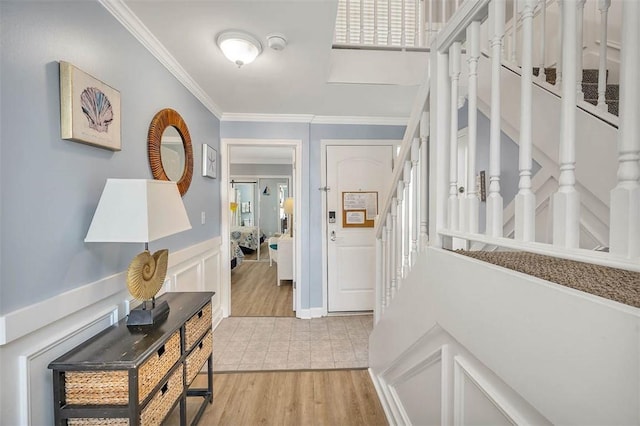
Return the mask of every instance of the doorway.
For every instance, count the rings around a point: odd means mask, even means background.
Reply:
[[[299,280],[300,245],[298,241],[300,234],[297,230],[301,225],[294,220],[294,228],[290,246],[294,248],[289,255],[281,254],[285,259],[277,259],[279,238],[288,238],[287,222],[290,216],[284,212],[285,199],[293,199],[294,212],[300,210],[300,197],[296,197],[296,192],[300,185],[301,177],[300,170],[294,166],[301,163],[301,141],[223,139],[221,143],[221,155],[224,160],[221,165],[221,198],[222,202],[221,221],[222,251],[223,257],[221,296],[224,316],[294,316],[295,309],[299,304],[299,295],[295,288]],[[289,267],[292,275],[281,280],[283,269]],[[225,255],[229,256],[228,262],[224,259]]]
[[[322,141],[322,180],[325,184],[325,195],[323,199],[323,278],[325,286],[324,301],[328,313],[370,311],[374,309],[375,263],[375,221],[381,204],[385,201],[392,175],[395,147],[399,141]]]

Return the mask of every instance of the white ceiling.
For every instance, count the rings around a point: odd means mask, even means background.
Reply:
[[[148,0],[123,0],[130,10],[176,60],[191,78],[224,114],[298,114],[326,116],[408,118],[417,87],[406,82],[401,85],[389,84],[389,78],[380,79],[385,84],[360,84],[350,77],[350,83],[329,82],[332,70],[332,40],[338,0],[289,0],[279,1],[257,0],[177,0],[160,2]],[[240,29],[251,33],[262,42],[264,50],[254,63],[238,68],[224,57],[215,43],[216,36],[226,29]],[[282,51],[271,50],[266,45],[266,35],[281,32],[288,40],[288,46]],[[369,83],[376,80],[369,77],[365,80]]]

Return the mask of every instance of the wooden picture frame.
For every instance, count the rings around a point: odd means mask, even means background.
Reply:
[[[120,92],[79,69],[68,62],[60,61],[59,65],[60,77],[60,103],[61,125],[61,138],[94,146],[114,151],[121,151],[121,111]]]

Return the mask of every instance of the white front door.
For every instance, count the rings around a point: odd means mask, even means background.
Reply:
[[[326,156],[327,198],[325,217],[327,221],[327,252],[328,312],[374,310],[375,264],[375,229],[369,226],[373,218],[370,212],[359,211],[358,203],[371,201],[371,193],[377,194],[377,209],[383,201],[391,181],[393,148],[390,144],[383,146],[327,146]]]

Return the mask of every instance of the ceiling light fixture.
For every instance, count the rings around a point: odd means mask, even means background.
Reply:
[[[220,34],[217,38],[217,44],[227,59],[234,63],[239,67],[246,64],[253,62],[258,55],[262,52],[262,45],[256,38],[245,32],[233,30],[235,31],[226,31]]]

